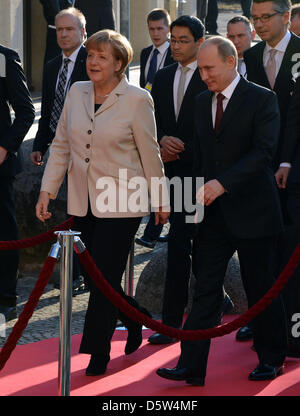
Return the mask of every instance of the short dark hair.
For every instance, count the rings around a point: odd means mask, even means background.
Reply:
[[[166,26],[169,26],[171,22],[171,19],[169,14],[167,10],[159,8],[155,8],[148,14],[147,19],[147,24],[149,24],[149,21],[157,21],[163,19]]]
[[[195,42],[197,41],[204,36],[204,26],[200,19],[194,16],[184,15],[179,17],[171,23],[171,27],[170,29],[172,34],[172,31],[175,26],[186,27],[190,30],[194,38]]]
[[[291,20],[294,16],[299,15],[300,17],[300,3],[297,3],[293,5],[291,9]]]
[[[279,13],[284,13],[290,10],[291,8],[291,1],[289,0],[253,0],[253,3],[263,3],[271,1],[274,5],[274,10],[278,12]]]
[[[248,28],[250,32],[254,29],[253,28],[252,24],[248,18],[245,16],[239,15],[230,19],[227,24],[227,30],[229,25],[230,24],[234,24],[241,23],[241,22],[245,24]]]

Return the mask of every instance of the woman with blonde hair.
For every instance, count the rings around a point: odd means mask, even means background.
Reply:
[[[124,73],[133,56],[132,47],[125,37],[112,30],[102,30],[92,35],[87,41],[87,71],[90,81],[77,82],[70,88],[58,125],[55,138],[50,148],[50,154],[44,174],[39,198],[36,207],[36,215],[39,220],[44,221],[52,216],[48,211],[49,199],[55,199],[66,172],[68,172],[68,213],[74,216],[74,229],[81,232],[81,237],[103,275],[115,289],[133,306],[149,315],[145,309],[140,307],[134,299],[126,296],[121,287],[121,283],[132,241],[143,217],[149,213],[148,189],[157,222],[166,223],[169,213],[166,192],[153,192],[150,186],[154,177],[164,182],[164,173],[158,144],[156,138],[156,130],[152,98],[148,92],[129,84]],[[118,317],[128,329],[128,335],[125,351],[126,355],[134,352],[142,342],[142,326],[134,322],[121,312],[106,299],[90,278],[86,275],[90,289],[90,294],[80,351],[92,355],[86,371],[86,375],[97,375],[105,373],[110,357],[111,340]],[[140,186],[138,199],[136,197],[137,185],[144,181],[147,187]]]

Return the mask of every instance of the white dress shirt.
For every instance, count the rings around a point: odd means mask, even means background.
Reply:
[[[159,53],[157,55],[157,71],[162,68],[164,67],[164,63],[166,58],[168,47],[169,49],[169,41],[167,41],[158,47],[153,46],[152,50],[148,58],[145,68],[145,79],[147,79],[147,76],[150,64],[151,59],[153,55],[154,50],[157,49]]]
[[[180,81],[181,69],[182,65],[179,63],[176,71],[175,74],[173,86],[173,90],[174,106],[175,114],[177,114],[177,97],[179,82]],[[198,70],[197,64],[197,60],[196,60],[185,66],[191,69],[186,73],[185,85],[184,87],[184,91],[185,93],[188,86],[195,71],[196,70]]]
[[[67,92],[70,86],[70,78],[72,74],[74,67],[79,51],[82,46],[81,44],[68,58],[63,52],[62,57],[62,64],[58,74],[56,85],[56,89],[58,85],[59,76],[63,69],[64,63],[64,59],[67,58],[71,61],[68,64],[68,70],[66,82],[65,87],[65,93]]]
[[[239,74],[237,74],[237,75],[234,79],[223,91],[215,93],[212,98],[212,118],[213,128],[215,124],[215,123],[217,107],[217,95],[220,93],[225,97],[222,102],[223,110],[224,112],[232,95],[235,89],[241,78]]]

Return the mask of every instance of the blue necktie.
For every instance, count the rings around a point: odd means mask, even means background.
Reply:
[[[149,69],[148,71],[146,83],[150,83],[152,86],[154,78],[154,77],[157,70],[157,56],[159,52],[158,49],[154,49],[151,60],[150,61]]]

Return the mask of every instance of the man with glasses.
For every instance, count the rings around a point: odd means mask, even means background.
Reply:
[[[295,226],[300,223],[300,175],[293,176],[293,171],[299,171],[298,161],[293,159],[293,155],[288,153],[286,148],[287,144],[284,134],[288,112],[295,85],[295,74],[297,66],[297,56],[300,51],[300,39],[288,30],[291,4],[289,0],[276,0],[272,1],[254,0],[252,10],[252,18],[256,32],[262,41],[244,53],[247,72],[247,79],[276,92],[279,104],[281,120],[279,140],[276,154],[273,160],[273,167],[279,191],[286,229],[280,239],[279,253],[275,253],[274,258],[281,259],[278,274],[285,265],[284,263],[291,252],[288,248]],[[283,296],[286,312],[289,339],[288,356],[300,356],[300,340],[292,337],[292,328],[294,324],[293,317],[295,313],[299,312],[300,296],[300,277],[295,273],[283,292]],[[288,180],[289,175],[293,177],[293,181]],[[298,283],[294,284],[296,279]]]
[[[160,70],[156,74],[152,89],[152,94],[154,101],[158,137],[165,169],[165,173],[168,178],[178,177],[182,179],[186,177],[192,177],[192,147],[194,112],[194,104],[196,95],[207,89],[202,81],[197,66],[196,58],[199,46],[204,42],[204,26],[198,18],[190,16],[182,16],[171,23],[171,50],[173,59],[177,62]],[[191,261],[190,257],[192,248],[191,242],[194,232],[194,224],[185,223],[186,212],[174,212],[174,203],[171,196],[171,204],[172,210],[170,218],[170,226],[168,238],[167,268],[164,291],[162,320],[164,324],[178,328],[182,326],[182,321],[188,298],[188,291],[191,268]],[[168,344],[177,340],[155,332],[149,339],[150,344]]]

